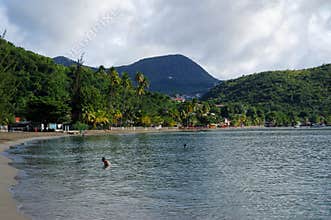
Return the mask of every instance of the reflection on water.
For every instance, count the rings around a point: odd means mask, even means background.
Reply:
[[[22,210],[34,219],[281,219],[331,219],[331,212],[331,130],[296,129],[263,129],[261,130],[228,130],[213,132],[188,132],[86,137],[77,137],[37,142],[28,146],[11,149],[10,154],[15,160],[14,166],[24,171],[20,173],[20,183],[15,189],[15,196],[23,205]],[[112,162],[112,168],[107,170],[102,169],[103,165],[101,161],[103,155]]]

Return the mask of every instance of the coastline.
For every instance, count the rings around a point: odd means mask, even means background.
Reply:
[[[150,128],[138,128],[112,128],[112,130],[88,130],[82,133],[76,132],[70,134],[57,132],[0,132],[0,219],[23,220],[29,220],[29,218],[19,211],[17,204],[12,195],[9,189],[18,183],[15,178],[18,172],[17,169],[10,165],[11,160],[2,153],[11,147],[27,142],[38,140],[42,140],[83,135],[88,136],[110,135],[125,134],[157,133],[185,131],[189,132],[202,131],[218,131],[222,130],[225,131],[229,130],[246,129],[262,129],[265,127],[255,127],[233,128],[224,128],[216,129],[212,128],[196,129],[160,128],[162,129]]]
[[[56,132],[0,132],[0,219],[7,220],[31,220],[18,210],[17,204],[12,195],[10,188],[16,185],[18,181],[14,178],[17,176],[18,170],[14,167],[9,164],[13,161],[2,154],[2,153],[11,147],[27,142],[38,140],[46,140],[57,138],[76,136],[81,136],[80,132],[73,134],[62,133]],[[163,128],[159,129],[151,128],[139,128],[135,129],[127,128],[115,128],[111,130],[89,130],[85,131],[82,135],[91,136],[105,135],[122,134],[135,134],[144,133],[167,132],[180,131],[176,128]]]
[[[17,169],[10,165],[11,160],[1,153],[5,151],[10,148],[9,147],[21,144],[30,141],[37,140],[50,139],[64,137],[68,136],[67,134],[59,133],[41,133],[11,132],[4,132],[0,134],[0,199],[0,219],[20,220],[28,220],[29,218],[20,213],[17,207],[17,203],[12,196],[12,195],[9,189],[18,183],[15,178],[18,172]]]

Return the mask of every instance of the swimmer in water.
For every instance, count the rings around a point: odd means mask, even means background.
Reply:
[[[103,157],[102,156],[102,161],[104,165],[104,168],[110,167],[111,165],[109,161],[105,159],[107,158]]]

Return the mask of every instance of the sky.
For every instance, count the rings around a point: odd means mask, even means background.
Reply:
[[[331,62],[331,0],[203,0],[87,0],[0,0],[0,32],[7,30],[6,39],[17,45],[49,57],[53,57],[62,55],[77,60],[83,52],[86,65],[95,66],[103,65],[107,67],[129,64],[143,58],[171,54],[182,54],[192,59],[199,64],[215,77],[222,80],[235,78],[243,75],[270,70],[299,69],[317,66]]]

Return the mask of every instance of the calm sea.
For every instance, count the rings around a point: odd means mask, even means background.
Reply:
[[[13,165],[21,170],[18,177],[19,183],[13,190],[15,199],[21,204],[20,209],[34,220],[91,219],[244,219],[331,219],[331,129],[277,129],[243,130],[239,129],[205,132],[185,132],[87,137],[75,137],[35,142],[12,148],[7,152],[14,160]],[[100,159],[104,156],[111,161],[112,168],[104,170]]]

